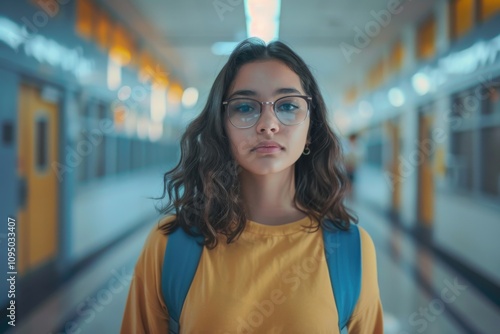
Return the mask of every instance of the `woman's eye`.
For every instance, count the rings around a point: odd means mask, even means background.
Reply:
[[[295,105],[291,103],[284,103],[279,106],[278,111],[294,111],[298,109],[298,106]]]
[[[249,112],[253,110],[253,108],[249,105],[240,105],[237,109],[237,111],[242,112]]]
[[[232,107],[233,112],[242,113],[249,113],[254,111],[255,109],[253,105],[252,104],[248,104],[242,103],[244,104],[239,104]]]

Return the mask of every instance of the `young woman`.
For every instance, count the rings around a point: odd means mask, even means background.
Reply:
[[[169,333],[169,313],[162,294],[161,279],[165,249],[171,234],[179,228],[200,234],[204,240],[204,248],[182,309],[179,322],[182,333],[339,333],[337,309],[325,255],[324,241],[321,231],[329,220],[343,233],[356,221],[344,205],[347,183],[339,140],[328,125],[326,108],[317,83],[303,60],[282,42],[273,42],[267,45],[256,39],[248,39],[239,44],[215,80],[204,110],[188,127],[181,141],[181,156],[179,164],[164,176],[165,189],[162,199],[168,190],[169,204],[161,211],[166,216],[151,233],[136,265],[120,333]],[[359,228],[361,243],[361,286],[358,300],[347,326],[349,333],[382,333],[382,309],[379,295],[374,244],[365,230]]]

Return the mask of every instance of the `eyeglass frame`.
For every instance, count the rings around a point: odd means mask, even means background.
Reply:
[[[280,123],[286,126],[293,126],[302,124],[307,118],[310,114],[310,108],[312,100],[312,97],[305,95],[289,95],[278,98],[274,102],[270,101],[266,101],[262,102],[252,98],[244,97],[235,97],[222,102],[222,106],[223,104],[227,115],[232,126],[239,129],[247,129],[252,127],[257,124],[262,114],[263,109],[265,105],[271,105],[276,118],[278,119]],[[233,124],[229,116],[227,107],[229,103],[234,100],[238,100],[239,99],[245,99],[255,101],[261,105],[259,116],[254,124],[250,126],[243,127],[239,127]],[[288,98],[291,97],[297,97],[304,98],[307,104],[307,111],[306,115],[303,120],[296,124],[287,124],[283,123],[276,113],[275,106],[276,102],[282,99]]]

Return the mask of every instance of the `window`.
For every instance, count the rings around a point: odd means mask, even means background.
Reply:
[[[105,166],[106,168],[106,136],[102,133],[102,138],[100,142],[96,143],[96,177],[99,178],[104,176],[106,171]]]
[[[483,114],[492,115],[499,115],[500,113],[500,86],[498,87],[493,87],[483,88],[482,93],[483,94],[488,97],[485,101],[483,109]],[[500,78],[495,80],[495,82],[499,80],[500,80]]]
[[[491,86],[483,88],[484,96],[488,98],[484,99],[481,124],[482,125],[480,139],[481,137],[481,191],[487,195],[500,196],[500,151],[499,147],[500,139],[500,86]],[[492,81],[498,83],[498,78]]]
[[[378,142],[372,142],[367,145],[367,154],[366,159],[367,163],[377,167],[382,167],[382,144],[379,140]]]
[[[102,126],[103,119],[110,123],[110,113],[109,106],[105,102],[89,98],[81,102],[79,122],[80,126],[79,135],[73,148],[78,160],[78,172],[77,170],[78,181],[85,182],[96,178],[100,178],[114,172],[115,160],[115,153],[111,151],[115,144],[115,140],[109,140],[114,137],[103,124]]]
[[[99,103],[97,109],[97,118],[100,120],[107,119],[105,118],[109,119],[110,115],[108,114],[110,113],[106,105],[102,103]]]
[[[473,189],[473,135],[472,131],[463,131],[459,132],[453,132],[451,139],[451,174],[452,182],[454,187],[469,191]]]
[[[481,106],[480,101],[474,93],[474,89],[469,89],[454,95],[452,103],[452,111],[451,116],[455,118],[457,122],[452,122],[451,132],[450,155],[450,176],[452,188],[464,190],[470,192],[474,189],[474,172],[477,167],[474,158],[474,126],[477,112]]]
[[[141,167],[142,159],[141,144],[141,140],[137,139],[133,139],[131,145],[131,155],[130,157],[131,161],[131,165],[133,169],[138,169]]]
[[[492,86],[488,87],[477,86],[457,94],[453,98],[452,109],[452,115],[458,122],[450,121],[451,129],[449,172],[450,183],[453,188],[464,191],[473,195],[479,195],[481,199],[500,197],[500,151],[498,147],[500,140],[500,105],[499,92],[500,88]]]
[[[417,34],[417,55],[419,59],[429,59],[434,56],[436,49],[436,23],[435,18],[432,14],[419,26]]]
[[[382,155],[383,145],[382,127],[377,127],[369,130],[366,137],[364,141],[366,143],[365,150],[365,161],[369,164],[378,168],[383,168],[383,159]]]
[[[130,169],[130,153],[131,149],[130,148],[131,140],[127,138],[121,137],[117,139],[118,145],[118,171],[119,173],[129,171]]]
[[[452,112],[452,116],[460,119],[460,124],[470,124],[472,121],[475,113],[478,113],[482,107],[482,102],[481,97],[477,94],[475,89],[469,89],[471,90],[466,90],[457,94],[453,97]]]
[[[36,168],[38,172],[43,172],[47,169],[48,155],[48,123],[47,118],[41,117],[36,120],[36,126],[35,144],[34,142],[35,148],[35,154]]]
[[[8,145],[12,145],[14,140],[14,129],[13,122],[11,121],[4,121],[2,124],[2,144],[7,146]]]
[[[78,181],[83,182],[88,180],[89,178],[88,165],[89,162],[88,155],[86,155],[82,154],[87,152],[85,150],[84,152],[85,146],[84,142],[86,139],[83,135],[83,130],[82,130],[76,143],[76,146],[74,147],[73,148],[78,158]]]
[[[500,142],[500,126],[496,126],[481,129],[481,139],[482,143],[481,148],[481,154],[482,170],[481,174],[482,178],[481,183],[481,190],[486,194],[496,196],[500,196],[500,150],[498,146]]]

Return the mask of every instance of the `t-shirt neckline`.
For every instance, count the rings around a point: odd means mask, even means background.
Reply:
[[[270,225],[262,224],[252,220],[248,220],[245,228],[245,232],[256,234],[267,235],[286,235],[303,231],[309,226],[311,226],[311,218],[308,216],[300,219],[289,223],[278,225]]]

